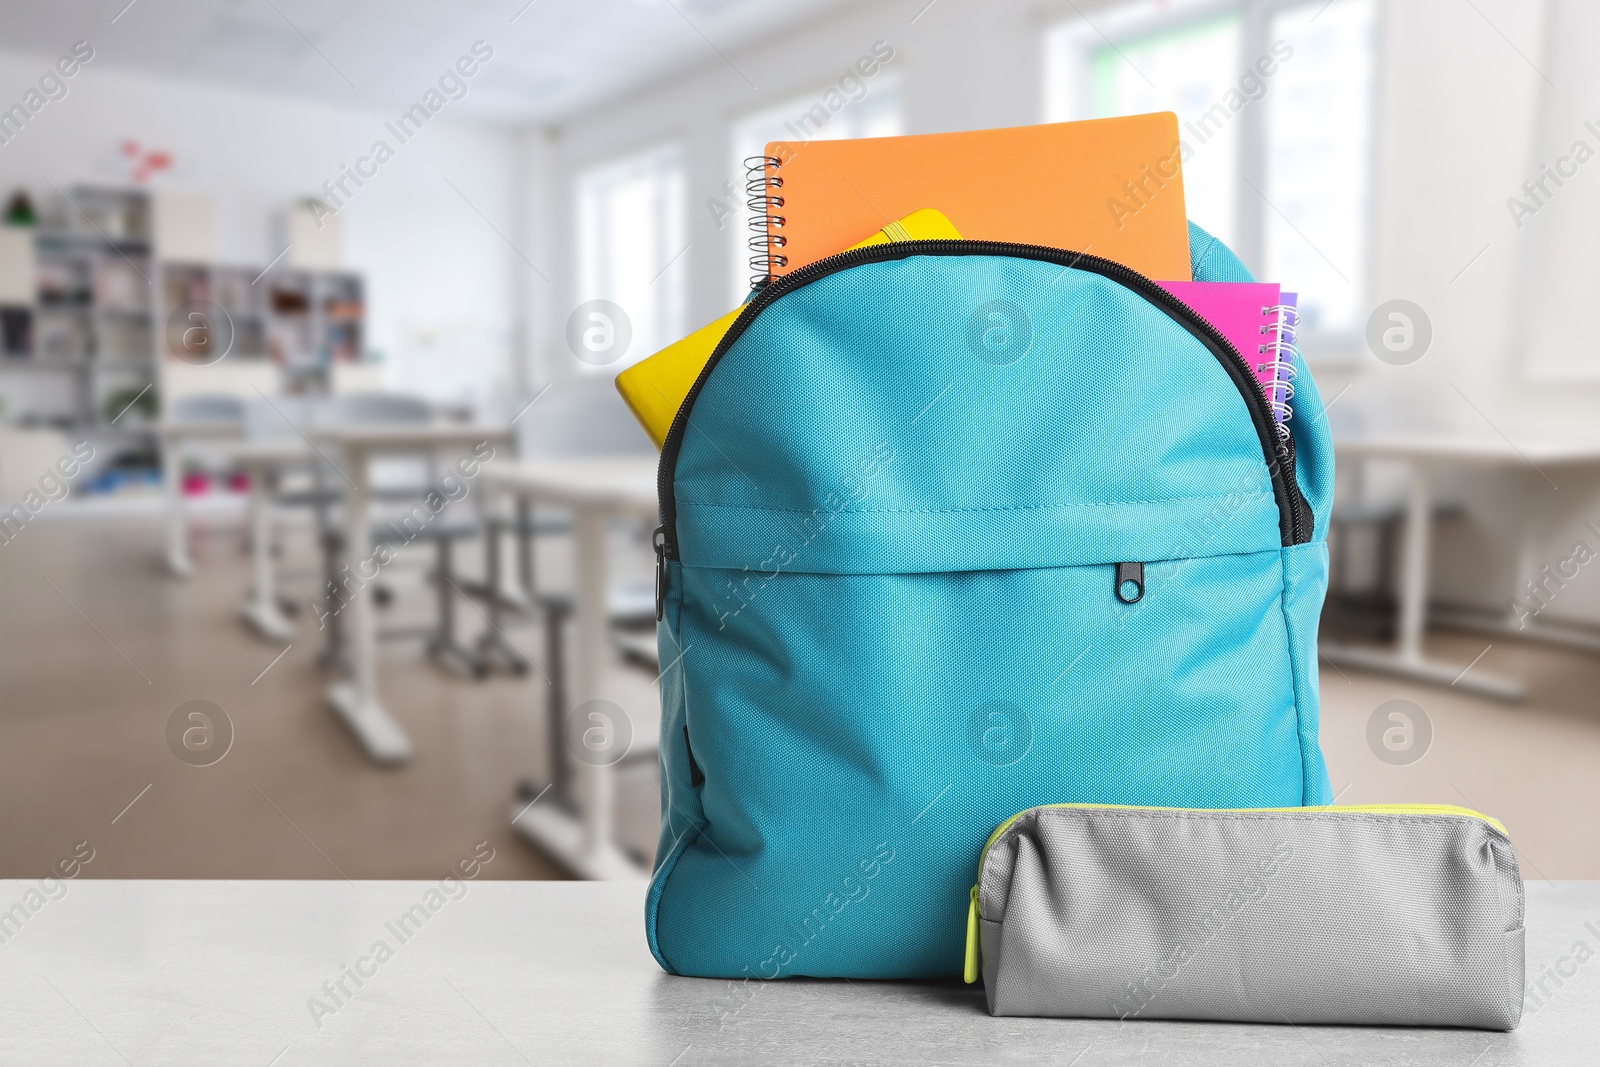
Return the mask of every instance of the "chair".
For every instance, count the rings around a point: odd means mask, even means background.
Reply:
[[[253,441],[299,440],[301,430],[312,425],[319,398],[296,396],[283,396],[272,398],[261,397],[246,403],[243,418],[245,439]]]
[[[516,416],[518,458],[566,458],[654,454],[654,446],[618,396],[611,378],[586,378],[551,385]],[[489,626],[479,640],[479,653],[504,661],[518,675],[528,670],[528,661],[502,637],[501,630],[504,607],[540,606],[551,629],[559,629],[565,613],[537,590],[534,544],[538,536],[570,532],[570,524],[565,515],[539,517],[527,500],[517,500],[513,517],[491,516],[486,544],[485,583],[481,590],[489,607]],[[502,536],[509,533],[516,537],[519,597],[505,597]]]
[[[1329,520],[1330,579],[1322,616],[1323,624],[1339,629],[1353,631],[1380,641],[1393,638],[1397,607],[1394,594],[1400,536],[1407,516],[1404,502],[1399,496],[1376,494],[1368,484],[1367,460],[1342,466]],[[1368,429],[1360,411],[1346,408],[1328,414],[1329,425],[1336,438],[1357,437]],[[1363,539],[1370,541],[1373,578],[1364,588],[1352,588],[1351,578]],[[1456,517],[1463,511],[1458,504],[1439,502],[1433,508],[1434,520]]]
[[[653,444],[621,400],[610,378],[579,380],[549,387],[549,394],[527,408],[518,425],[517,450],[520,458],[556,458],[654,454]],[[519,502],[517,520],[519,580],[530,597],[535,590],[532,539],[542,533],[566,532],[565,519],[539,524],[532,522],[531,509],[526,502]]]
[[[434,542],[437,625],[421,630],[389,629],[380,636],[387,638],[426,636],[428,654],[437,660],[451,663],[477,679],[487,675],[487,663],[457,639],[455,600],[458,585],[455,579],[453,550],[456,540],[477,536],[481,523],[453,515],[413,527],[408,523],[375,521],[372,533],[373,544],[408,544],[417,539]],[[323,551],[324,592],[328,602],[329,639],[323,662],[345,668],[345,638],[333,604],[340,583],[339,564],[345,541],[343,527],[335,520],[333,509],[343,494],[336,482],[344,478],[332,458],[320,451],[313,460],[314,480],[313,498]],[[359,393],[332,397],[313,408],[314,422],[321,427],[421,425],[431,422],[432,412],[425,400],[399,394]],[[432,456],[423,465],[408,460],[388,461],[371,472],[372,497],[377,504],[417,504],[439,481]],[[376,603],[385,604],[393,595],[379,585],[372,590]]]
[[[226,461],[205,453],[205,447],[198,443],[207,438],[225,439],[239,436],[244,432],[246,413],[244,402],[232,396],[220,394],[193,394],[176,399],[171,406],[170,421],[173,425],[193,427],[195,433],[190,442],[180,448],[184,454],[199,461],[213,472],[226,469]]]
[[[235,397],[222,394],[192,394],[173,401],[170,418],[175,423],[237,423],[243,425],[245,418],[245,403]]]
[[[517,422],[517,446],[519,454],[525,458],[653,454],[654,446],[618,394],[610,378],[587,378],[549,386],[546,394],[526,408]]]
[[[654,454],[655,448],[621,400],[609,378],[580,380],[556,385],[518,419],[518,451],[521,458],[568,458]],[[566,629],[574,611],[571,595],[537,589],[532,543],[537,536],[571,531],[567,520],[536,516],[524,500],[511,521],[499,520],[498,532],[515,532],[518,542],[520,579],[530,602],[542,617],[549,696],[547,722],[551,764],[550,791],[556,803],[570,804],[564,710],[568,703]],[[614,642],[624,662],[654,674],[659,668],[654,650],[637,636],[655,629],[654,590],[619,586],[609,592],[608,614]],[[498,655],[520,672],[527,670],[527,661],[500,636],[500,597],[490,595],[490,625],[478,642],[480,653]],[[500,537],[491,533],[488,549],[488,587],[495,590],[500,576]],[[540,784],[526,779],[517,788],[524,802],[539,794]],[[648,750],[639,750],[638,758],[652,758]]]
[[[314,505],[316,494],[304,484],[310,478],[311,466],[308,461],[302,464],[279,464],[273,471],[272,484],[266,484],[268,471],[257,468],[253,476],[264,480],[260,490],[265,496],[261,503],[270,510],[258,527],[252,527],[252,542],[259,535],[264,543],[251,546],[258,579],[269,591],[277,589],[274,558],[277,550],[270,511],[274,508]],[[256,445],[300,441],[305,428],[312,424],[314,399],[306,397],[279,397],[270,399],[263,396],[246,403],[243,415],[243,438],[248,444]],[[279,621],[298,614],[299,604],[293,597],[279,591],[261,598],[259,590],[252,589],[244,611],[245,618],[264,633],[274,634]],[[301,483],[298,488],[287,488],[286,484],[294,479]]]
[[[194,572],[188,549],[188,525],[184,500],[183,470],[185,458],[192,458],[214,471],[225,465],[214,456],[205,456],[201,441],[234,438],[241,434],[244,421],[244,405],[239,399],[227,394],[188,394],[172,401],[166,419],[162,459],[168,515],[167,555],[169,568],[175,575],[186,577]]]

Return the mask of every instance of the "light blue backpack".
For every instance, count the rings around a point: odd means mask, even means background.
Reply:
[[[1198,316],[1144,277],[1109,261],[1048,248],[974,241],[916,241],[852,251],[793,272],[755,295],[719,346],[677,416],[661,456],[660,606],[662,831],[645,912],[649,947],[667,972],[694,976],[924,978],[962,972],[968,892],[985,839],[1000,821],[1029,806],[1069,801],[1215,808],[1318,805],[1332,800],[1318,741],[1316,630],[1326,585],[1325,529],[1334,473],[1332,447],[1311,376],[1300,366],[1292,437],[1280,438],[1264,395],[1240,355]],[[1213,237],[1190,227],[1195,279],[1250,281],[1242,264]]]

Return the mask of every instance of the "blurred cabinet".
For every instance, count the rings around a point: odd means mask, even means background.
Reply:
[[[297,270],[312,271],[337,271],[343,267],[342,220],[320,201],[304,200],[292,204],[286,211],[284,222],[284,243],[289,246],[288,257],[289,265]]]
[[[201,194],[160,191],[153,193],[154,248],[157,259],[163,262],[211,262],[217,259],[217,238],[216,207],[213,198]]]
[[[155,461],[155,442],[145,423],[154,378],[155,308],[151,198],[143,191],[78,186],[45,202],[35,224],[0,228],[0,401],[6,421],[19,426],[52,430],[95,445],[97,465],[148,469]]]
[[[36,279],[33,237],[30,229],[0,226],[0,359],[24,358],[32,348],[33,305],[35,297]]]
[[[0,306],[31,305],[34,299],[35,283],[33,236],[30,229],[0,225]]]
[[[218,266],[207,263],[166,262],[159,265],[161,314],[164,324],[164,356],[201,365],[226,358],[233,360],[261,360],[267,357],[267,284],[256,282],[257,273],[248,268]],[[214,343],[217,350],[208,353],[195,347],[194,330],[203,328],[208,345]]]
[[[281,371],[281,389],[290,392],[327,392],[331,364],[361,360],[365,337],[364,283],[359,275],[343,272],[318,272],[278,269],[262,274],[251,269],[199,263],[165,263],[160,265],[160,312],[164,326],[162,351],[167,360],[199,365],[224,358],[231,362],[272,361]],[[216,345],[210,351],[196,340]]]
[[[150,200],[143,192],[78,187],[48,209],[35,227],[0,229],[0,355],[7,414],[12,420],[78,431],[102,427],[111,420],[102,410],[110,400],[148,384],[152,376],[153,312]]]
[[[284,369],[286,385],[293,391],[327,391],[330,384],[330,369],[334,364],[359,362],[365,345],[365,313],[364,284],[359,275],[343,272],[288,270],[273,275],[268,291],[268,352]]]

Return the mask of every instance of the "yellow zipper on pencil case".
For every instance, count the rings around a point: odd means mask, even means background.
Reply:
[[[1139,805],[1103,804],[1079,802],[1038,805],[1020,811],[999,824],[986,841],[979,860],[980,875],[988,851],[1003,833],[1023,815],[1039,809],[1092,809],[1199,812],[1206,814],[1304,814],[1337,813],[1415,815],[1442,815],[1475,818],[1487,823],[1509,837],[1507,830],[1498,820],[1469,808],[1445,804],[1373,804],[1359,805],[1263,808],[1203,809]],[[969,984],[977,982],[979,961],[978,906],[979,884],[974,884],[970,890],[964,969],[964,981]]]

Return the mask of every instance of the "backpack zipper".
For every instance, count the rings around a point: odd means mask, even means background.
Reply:
[[[1269,404],[1249,365],[1231,342],[1183,302],[1140,273],[1111,260],[1052,247],[995,241],[938,239],[900,242],[854,249],[812,263],[780,277],[757,290],[714,349],[676,413],[663,444],[658,470],[658,493],[662,524],[659,550],[661,559],[679,559],[673,477],[689,414],[703,386],[724,354],[766,307],[789,292],[846,268],[922,255],[1004,256],[1047,262],[1099,274],[1128,288],[1160,309],[1208,348],[1223,366],[1246,402],[1266,460],[1279,513],[1282,543],[1286,546],[1308,542],[1312,534],[1311,512],[1294,476],[1295,450],[1292,435],[1280,439]]]
[[[659,623],[663,620],[664,610],[666,575],[665,560],[665,539],[664,526],[657,526],[652,535],[652,544],[655,557],[654,596],[655,621]]]

